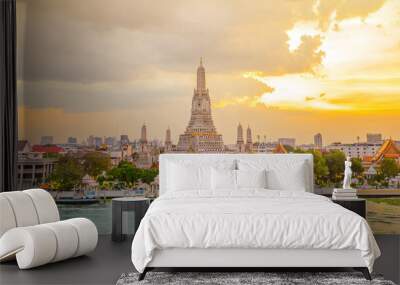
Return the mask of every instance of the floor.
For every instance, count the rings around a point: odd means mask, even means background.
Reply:
[[[115,284],[121,274],[125,272],[135,271],[130,260],[130,251],[131,239],[118,243],[112,242],[109,235],[99,236],[99,243],[97,249],[88,256],[85,256],[44,266],[29,270],[19,270],[15,262],[4,263],[0,265],[0,285],[21,284]],[[400,285],[400,236],[386,235],[378,235],[376,239],[382,252],[382,256],[375,262],[375,271],[384,275],[386,279],[389,279]]]
[[[19,270],[15,262],[4,263],[0,265],[0,285],[23,284],[89,284],[115,284],[121,274],[125,272],[132,272],[134,268],[130,260],[130,251],[131,241],[127,240],[123,242],[117,243],[111,241],[111,236],[107,235],[100,235],[98,245],[95,251],[87,256],[83,256],[72,259],[59,262],[28,270]]]

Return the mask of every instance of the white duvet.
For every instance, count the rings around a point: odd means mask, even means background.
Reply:
[[[241,191],[221,191],[214,193],[191,191],[173,192],[165,194],[154,201],[141,222],[132,244],[132,261],[136,269],[141,273],[152,258],[155,249],[176,248],[256,248],[325,249],[359,249],[367,267],[372,271],[374,260],[381,254],[367,222],[360,216],[332,202],[326,197],[304,192],[250,189]]]

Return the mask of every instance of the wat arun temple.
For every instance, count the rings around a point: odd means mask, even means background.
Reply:
[[[205,71],[201,58],[200,61],[200,65],[197,70],[197,87],[194,91],[192,100],[191,115],[190,120],[185,132],[179,136],[179,139],[177,147],[177,152],[213,153],[224,152],[224,145],[222,135],[218,134],[214,125],[211,112],[211,102],[208,89],[206,88]]]

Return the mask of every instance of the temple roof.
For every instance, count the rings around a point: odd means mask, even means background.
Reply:
[[[389,140],[385,140],[383,144],[376,154],[374,156],[372,159],[373,162],[376,162],[381,160],[384,158],[393,158],[395,159],[400,158],[400,151],[393,140],[391,139],[387,139]]]
[[[34,152],[49,153],[57,153],[64,152],[64,149],[61,147],[54,145],[35,145],[32,147],[32,151]]]
[[[276,147],[274,151],[272,152],[277,153],[287,153],[287,151],[285,147],[280,143],[276,146]]]

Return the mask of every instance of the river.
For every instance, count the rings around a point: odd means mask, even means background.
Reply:
[[[372,229],[375,234],[400,234],[400,198],[374,198],[368,199],[367,208],[367,219]],[[77,205],[59,204],[58,206],[62,220],[76,217],[84,217],[93,221],[97,226],[99,234],[111,234],[112,226],[111,222],[112,216],[111,199],[109,199],[104,203],[86,205]]]

